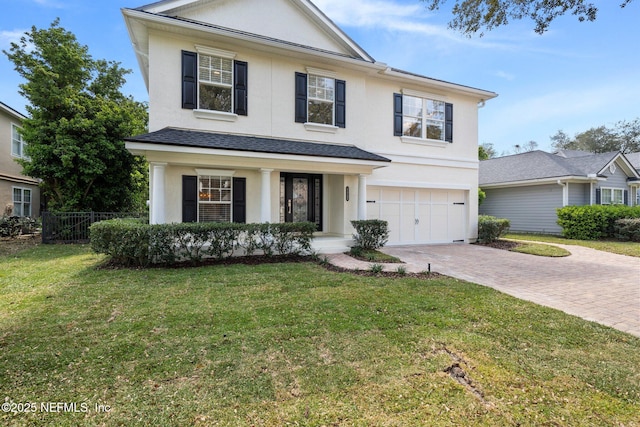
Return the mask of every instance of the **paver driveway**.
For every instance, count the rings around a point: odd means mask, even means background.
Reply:
[[[572,253],[570,257],[558,258],[542,257],[512,252],[475,245],[452,244],[446,245],[388,247],[382,251],[398,257],[412,266],[412,270],[423,271],[429,262],[433,271],[493,288],[513,296],[550,307],[636,335],[640,337],[640,258],[618,255],[577,246],[560,245]]]

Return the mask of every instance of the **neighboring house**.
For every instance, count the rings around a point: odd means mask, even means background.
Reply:
[[[126,146],[133,154],[144,155],[150,163],[150,219],[152,223],[200,221],[271,222],[310,221],[318,225],[317,245],[334,237],[335,250],[344,249],[353,231],[350,220],[378,218],[389,221],[390,244],[433,243],[476,240],[477,232],[477,148],[478,108],[497,94],[409,73],[376,61],[308,0],[165,0],[135,9],[122,10],[149,94],[150,106],[150,133],[127,138]]]
[[[25,158],[25,143],[18,131],[25,116],[0,101],[0,215],[4,214],[10,205],[11,215],[20,216],[40,217],[40,192],[37,180],[22,175],[22,167],[15,160]]]
[[[555,153],[535,151],[487,160],[480,162],[480,187],[486,192],[486,198],[480,207],[480,213],[510,219],[512,231],[552,233],[556,234],[562,232],[557,223],[556,209],[569,205],[620,204],[632,205],[637,204],[640,191],[640,176],[638,171],[625,155],[619,152],[613,152],[597,154],[571,150],[562,150]]]

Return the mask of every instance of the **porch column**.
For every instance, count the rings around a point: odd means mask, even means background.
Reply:
[[[261,179],[261,210],[260,221],[263,223],[267,222],[271,222],[271,173],[273,169],[264,169],[260,169],[262,174]]]
[[[357,214],[358,220],[366,220],[367,216],[367,209],[366,202],[367,204],[366,185],[366,175],[360,174],[358,177],[358,205]]]
[[[153,176],[152,181],[152,203],[150,215],[150,224],[161,224],[165,223],[165,168],[168,163],[151,163],[152,172]]]

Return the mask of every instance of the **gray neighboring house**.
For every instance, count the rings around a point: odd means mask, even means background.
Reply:
[[[562,230],[557,224],[556,209],[570,205],[618,204],[635,205],[640,204],[640,153],[625,155],[619,152],[613,152],[597,154],[572,150],[561,150],[552,154],[540,150],[481,161],[479,168],[479,185],[486,194],[486,198],[479,208],[479,213],[509,219],[513,231],[559,234]]]

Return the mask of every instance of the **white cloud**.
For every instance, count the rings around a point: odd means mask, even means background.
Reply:
[[[515,80],[516,76],[514,74],[508,73],[504,71],[500,70],[499,70],[494,73],[495,76],[508,81],[512,81]]]
[[[11,43],[19,43],[20,39],[24,34],[28,30],[21,30],[15,29],[17,30],[12,30],[8,31],[4,30],[0,31],[0,46],[3,49],[9,49]]]

